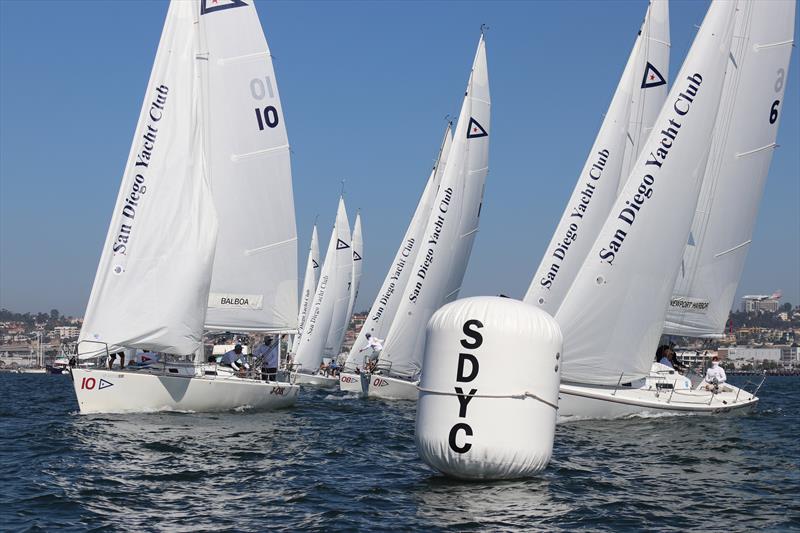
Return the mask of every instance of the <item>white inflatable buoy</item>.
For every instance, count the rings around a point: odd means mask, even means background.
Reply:
[[[508,479],[530,476],[544,469],[551,459],[556,420],[561,360],[562,336],[559,326],[550,315],[538,308],[516,300],[498,297],[474,297],[455,301],[439,309],[429,321],[416,419],[416,442],[420,458],[430,466],[449,476],[465,479]]]

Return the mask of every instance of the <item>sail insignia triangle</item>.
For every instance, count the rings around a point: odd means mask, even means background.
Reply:
[[[470,117],[470,121],[467,130],[467,139],[485,137],[489,135],[486,131],[474,118]]]
[[[642,81],[641,88],[648,88],[657,87],[666,84],[666,81],[660,72],[649,62],[647,62],[644,74]]]
[[[336,250],[338,250],[350,248],[350,245],[349,245],[340,239],[337,239]]]
[[[249,5],[242,0],[201,0],[201,15],[232,8],[243,7]]]

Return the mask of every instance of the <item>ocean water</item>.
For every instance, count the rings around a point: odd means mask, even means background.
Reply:
[[[270,413],[107,415],[79,415],[69,376],[1,374],[0,383],[0,529],[4,531],[94,530],[99,531],[240,531],[245,530],[398,531],[660,531],[715,530],[738,531],[800,531],[800,377],[773,377],[766,381],[759,407],[751,414],[736,416],[669,416],[569,423],[558,427],[552,463],[540,476],[523,481],[480,483],[449,480],[429,469],[416,456],[413,434],[415,404],[356,399],[337,393],[304,390],[296,408]]]

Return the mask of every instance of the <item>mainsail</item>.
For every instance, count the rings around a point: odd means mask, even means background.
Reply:
[[[379,365],[389,368],[389,374],[412,378],[419,376],[427,322],[435,311],[448,299],[455,298],[460,287],[474,239],[477,232],[485,179],[488,169],[488,157],[490,126],[490,98],[484,38],[481,34],[447,163],[422,239],[407,285],[381,354]]]
[[[194,2],[171,2],[169,8],[116,203],[96,274],[79,340],[179,354],[190,354],[200,347],[217,231],[217,219],[204,161],[202,108],[205,88],[199,83],[195,28],[199,15]],[[81,342],[81,352],[96,349],[91,343]]]
[[[666,0],[655,0],[651,4],[633,47],[605,117],[563,214],[532,280],[524,301],[554,315],[561,305],[616,199],[618,190],[625,182],[630,169],[625,167],[625,158],[638,155],[640,150],[639,141],[651,127],[666,95],[666,77],[668,58],[668,31],[668,9]]]
[[[675,280],[697,202],[709,152],[712,133],[723,85],[733,31],[736,3],[716,0],[712,4],[645,145],[622,192],[615,203],[563,304],[555,316],[565,334],[562,381],[592,384],[615,384],[644,376],[649,372],[673,286],[664,280]]]
[[[452,141],[451,125],[448,123],[440,148],[438,156],[411,220],[403,237],[381,287],[368,313],[365,321],[348,355],[345,367],[351,370],[361,365],[362,357],[360,351],[366,344],[366,333],[383,340],[388,333],[411,273],[412,266],[415,260],[431,210],[446,164]]]
[[[236,1],[219,3],[201,0],[200,41],[207,49],[199,55],[207,64],[209,97],[206,103],[209,125],[207,136],[211,184],[219,220],[219,227],[207,313],[205,322],[207,329],[274,332],[296,330],[298,314],[297,291],[297,242],[288,139],[271,56],[257,13],[251,2]]]
[[[350,281],[340,273],[342,268],[351,268],[352,260],[348,220],[343,199],[340,198],[335,222],[313,300],[299,341],[295,347],[294,362],[302,372],[312,373],[317,370],[322,360],[324,348],[333,319],[334,309],[338,294],[337,285],[343,283],[347,285]]]
[[[696,337],[717,337],[723,332],[742,272],[770,164],[775,146],[793,41],[796,2],[778,1],[745,1],[739,0],[733,43],[710,155],[692,227],[667,313],[664,333]]]

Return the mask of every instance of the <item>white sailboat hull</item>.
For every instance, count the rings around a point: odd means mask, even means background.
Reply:
[[[676,414],[714,414],[732,412],[746,412],[758,403],[759,398],[749,392],[729,384],[720,385],[720,391],[716,393],[700,388],[692,388],[688,379],[676,373],[669,373],[654,370],[649,377],[633,383],[629,386],[611,386],[568,383],[561,383],[559,391],[559,422],[565,422],[570,420],[615,418],[639,414],[671,413]]]
[[[368,383],[367,396],[391,400],[404,400],[417,401],[419,394],[418,387],[419,381],[409,381],[377,374],[367,375]]]
[[[368,391],[368,384],[369,374],[341,373],[339,377],[339,389],[344,392],[353,393],[366,396]]]
[[[296,401],[300,386],[284,382],[268,382],[234,377],[171,375],[159,373],[101,370],[77,368],[71,370],[73,383],[81,413],[134,413],[168,411],[219,412],[245,408],[257,410],[271,410],[292,406]]]
[[[293,382],[299,385],[309,386],[326,389],[335,389],[339,381],[337,377],[333,377],[316,374],[306,374],[297,372],[293,374]]]

